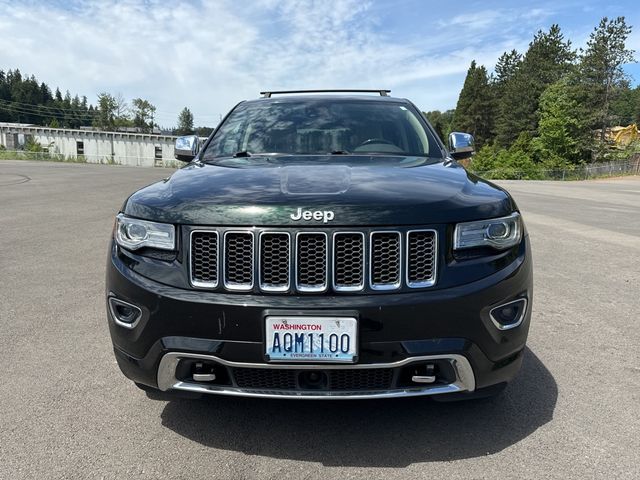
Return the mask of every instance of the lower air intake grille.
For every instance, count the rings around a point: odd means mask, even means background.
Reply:
[[[393,369],[385,368],[372,368],[370,369],[329,369],[323,371],[327,382],[322,386],[317,389],[324,390],[355,391],[387,390],[393,387]],[[247,368],[236,367],[231,369],[233,376],[238,387],[245,388],[271,390],[304,390],[297,378],[306,371],[291,369]]]
[[[348,370],[335,370],[329,371],[329,388],[335,390],[384,390],[390,388],[393,376],[393,369],[356,369]]]
[[[245,388],[268,389],[281,389],[294,390],[296,387],[297,372],[286,369],[272,369],[250,368],[233,368],[233,374],[238,387]]]

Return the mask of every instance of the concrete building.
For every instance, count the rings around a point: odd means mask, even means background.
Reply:
[[[177,166],[182,163],[175,160],[174,151],[175,136],[136,133],[114,132],[52,128],[12,123],[0,123],[0,145],[9,150],[22,150],[31,142],[37,142],[51,156],[58,156],[68,160],[83,159],[89,163],[111,163],[136,166],[161,167]]]

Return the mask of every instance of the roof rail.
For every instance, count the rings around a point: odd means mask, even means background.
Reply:
[[[263,98],[271,98],[272,95],[277,94],[288,94],[311,93],[379,93],[380,96],[387,96],[392,90],[378,89],[329,89],[325,90],[298,90],[276,91],[264,91],[260,92]]]

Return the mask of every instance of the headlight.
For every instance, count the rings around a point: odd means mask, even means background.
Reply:
[[[512,247],[518,244],[522,237],[522,226],[520,214],[516,212],[511,215],[506,217],[470,222],[460,223],[456,225],[454,235],[454,250],[478,247],[489,246],[497,249],[502,250]]]
[[[117,242],[120,246],[130,250],[135,250],[144,247],[148,247],[166,250],[175,250],[175,226],[168,224],[152,222],[128,217],[120,213],[116,218],[116,230],[115,237]]]

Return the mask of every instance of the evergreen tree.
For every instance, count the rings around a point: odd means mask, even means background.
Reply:
[[[588,151],[591,137],[590,132],[587,127],[585,110],[584,105],[580,104],[575,86],[570,84],[568,80],[564,79],[549,86],[542,95],[540,101],[540,116],[538,128],[539,137],[534,140],[535,144],[539,147],[544,159],[560,163],[566,161],[577,164],[584,156],[584,152]]]
[[[446,144],[448,135],[452,131],[453,121],[455,110],[452,109],[442,112],[438,110],[427,112],[423,112],[434,129],[442,141]]]
[[[521,132],[528,132],[534,136],[537,128],[539,100],[545,89],[550,85],[558,81],[571,70],[575,54],[571,47],[571,42],[565,39],[558,25],[552,25],[548,32],[539,31],[535,36],[521,62],[513,69],[511,65],[507,70],[511,75],[506,81],[499,99],[498,114],[496,122],[496,138],[500,145],[510,145],[514,142]]]
[[[611,101],[611,112],[610,116],[617,125],[626,126],[638,122],[637,118],[640,113],[640,86],[632,89],[626,85],[621,87],[617,95],[614,96]]]
[[[475,59],[471,64],[456,106],[453,122],[453,130],[461,131],[470,133],[474,136],[476,143],[479,149],[487,140],[490,140],[493,124],[494,113],[492,93],[486,68],[483,66],[477,67]]]
[[[177,132],[178,135],[190,135],[194,133],[194,122],[193,115],[189,109],[186,106],[180,113],[178,117],[178,121]]]
[[[626,41],[631,31],[631,27],[627,26],[624,17],[619,17],[613,20],[604,17],[591,34],[586,47],[581,56],[579,68],[581,80],[584,86],[585,101],[592,114],[591,126],[600,129],[600,140],[604,141],[606,128],[610,126],[616,120],[612,116],[612,104],[628,84],[626,75],[621,67],[625,64],[634,61],[633,50],[626,49]]]
[[[522,61],[522,55],[514,49],[510,52],[504,52],[499,58],[495,67],[495,83],[501,85],[506,83],[513,77],[520,66]]]

